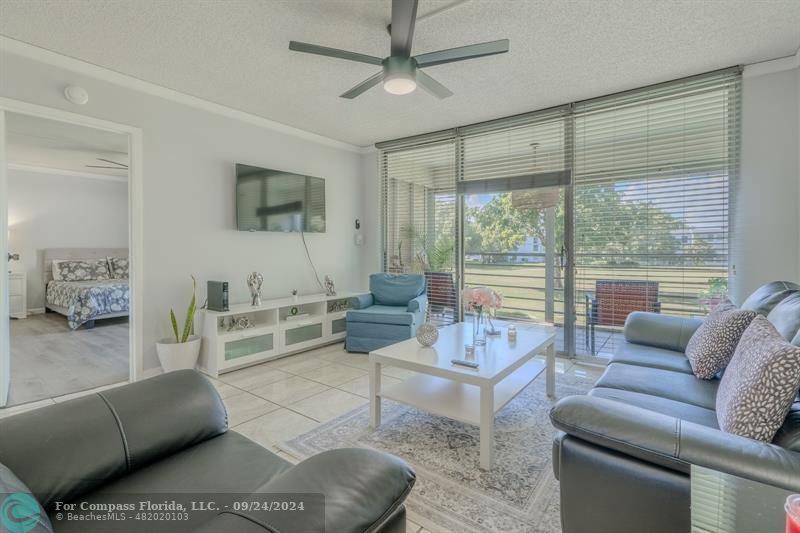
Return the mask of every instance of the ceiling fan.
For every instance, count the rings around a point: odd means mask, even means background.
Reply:
[[[129,168],[127,164],[121,163],[106,159],[102,158],[96,158],[97,160],[103,162],[111,164],[109,165],[85,165],[85,167],[90,168],[112,169],[119,170],[126,170]]]
[[[290,41],[289,50],[326,56],[382,66],[382,70],[339,96],[343,98],[353,99],[381,82],[387,92],[398,95],[407,94],[415,90],[418,85],[435,96],[441,99],[451,96],[452,92],[421,69],[438,65],[509,52],[509,39],[504,39],[443,50],[411,56],[412,42],[417,14],[418,0],[393,0],[391,22],[388,28],[391,38],[391,54],[385,58],[295,41]]]

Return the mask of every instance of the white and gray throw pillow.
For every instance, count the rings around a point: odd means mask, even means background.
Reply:
[[[717,390],[716,411],[720,428],[729,433],[764,441],[771,442],[784,421],[788,411],[800,388],[800,348],[787,342],[765,317],[759,315],[752,322],[743,335]]]
[[[61,281],[59,265],[62,261],[60,260],[53,260],[51,266],[51,271],[53,279],[57,281]]]
[[[728,301],[723,301],[712,310],[703,323],[693,334],[688,343],[685,352],[695,376],[701,379],[712,379],[727,366],[733,355],[741,336],[756,315],[754,311],[741,310]]]
[[[70,260],[60,261],[53,267],[57,268],[58,275],[56,276],[54,271],[54,279],[66,281],[110,280],[107,260],[103,259],[101,260],[84,261],[78,260]]]
[[[108,263],[111,276],[114,279],[129,279],[129,259],[120,257],[108,257]]]

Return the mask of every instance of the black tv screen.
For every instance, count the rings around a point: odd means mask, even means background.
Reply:
[[[241,164],[236,164],[237,226],[242,231],[305,232],[325,232],[325,179]]]

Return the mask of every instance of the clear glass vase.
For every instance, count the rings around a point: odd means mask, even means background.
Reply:
[[[481,346],[486,344],[486,319],[483,308],[482,306],[475,306],[473,314],[473,344],[476,346]]]

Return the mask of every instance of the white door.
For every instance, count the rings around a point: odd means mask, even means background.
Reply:
[[[7,405],[10,383],[10,345],[9,300],[9,283],[7,262],[8,252],[8,193],[6,151],[6,139],[5,112],[0,109],[0,258],[2,258],[2,275],[0,275],[0,407]]]

